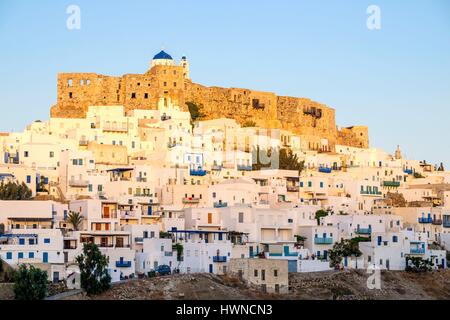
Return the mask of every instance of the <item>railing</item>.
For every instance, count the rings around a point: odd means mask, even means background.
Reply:
[[[206,170],[196,169],[198,170],[192,169],[190,171],[190,175],[193,176],[204,176],[208,173],[207,172]]]
[[[173,252],[171,251],[169,252],[164,252],[164,254],[166,257],[170,257],[173,256]]]
[[[131,266],[131,261],[116,261],[116,267],[119,268],[130,268]]]
[[[183,198],[182,202],[185,203],[199,203],[200,199],[198,198]]]
[[[322,238],[316,237],[318,238],[314,238],[314,243],[317,244],[324,244],[328,245],[333,244],[333,239],[331,238],[326,237]]]
[[[238,165],[237,168],[238,171],[252,171],[252,166],[250,165]]]
[[[136,243],[142,243],[144,239],[143,237],[135,237],[135,239],[134,239]]]
[[[423,248],[411,248],[410,251],[411,254],[425,254],[425,249]]]
[[[136,181],[139,182],[147,182],[147,178],[145,177],[136,177]]]
[[[368,235],[372,233],[372,232],[371,228],[357,228],[356,233],[359,234],[363,234]]]
[[[171,116],[163,115],[161,117],[161,121],[164,121],[171,120]]]
[[[85,180],[70,180],[69,182],[69,186],[72,187],[87,187],[89,185],[89,181]]]
[[[383,181],[383,186],[388,187],[398,187],[400,186],[400,182],[396,181]]]
[[[433,219],[432,224],[435,225],[442,225],[442,219]]]
[[[319,172],[324,173],[331,173],[332,171],[332,169],[330,168],[323,167],[319,167]]]
[[[211,168],[211,170],[216,171],[221,171],[223,168],[223,166],[215,165],[214,164]]]
[[[128,128],[115,127],[109,126],[104,126],[103,129],[103,131],[118,132],[128,132]]]
[[[287,186],[287,191],[290,192],[298,192],[299,190],[299,186]]]
[[[432,223],[433,219],[431,217],[427,218],[423,217],[422,218],[418,218],[418,222],[420,223],[429,224],[427,223]]]
[[[213,256],[213,262],[217,262],[221,263],[223,262],[227,262],[227,257],[225,256]]]
[[[227,202],[215,202],[214,204],[214,208],[223,208],[228,206]]]

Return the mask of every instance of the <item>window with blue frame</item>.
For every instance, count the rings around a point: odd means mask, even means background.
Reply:
[[[23,252],[19,252],[18,255],[18,259],[23,259],[24,255]]]
[[[35,243],[34,239],[29,239],[29,245],[34,245]]]
[[[323,188],[324,187],[324,183],[322,182],[320,182],[320,188]]]
[[[34,257],[34,252],[29,252],[29,255],[28,255],[30,259],[33,259]]]
[[[27,183],[31,183],[31,176],[29,175],[27,175],[26,180]]]
[[[19,241],[19,245],[25,245],[25,239],[24,238],[20,238]]]
[[[50,238],[44,238],[44,242],[45,244],[49,244],[50,242]]]
[[[304,185],[303,181],[300,182],[300,187],[303,187]]]
[[[11,260],[12,258],[12,252],[7,252],[6,254],[6,258],[7,260]]]
[[[398,242],[398,237],[397,236],[393,236],[393,242]]]
[[[308,181],[308,187],[312,187],[312,182],[310,181]]]

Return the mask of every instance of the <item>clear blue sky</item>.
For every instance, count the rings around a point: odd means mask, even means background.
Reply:
[[[230,86],[272,91],[278,94],[312,98],[336,109],[338,125],[364,124],[369,126],[371,145],[392,152],[398,143],[408,158],[437,162],[442,161],[450,168],[450,0],[379,0],[239,1],[83,1],[42,1],[0,0],[0,131],[23,130],[25,125],[37,119],[48,119],[50,106],[56,102],[56,76],[58,72],[94,72],[113,75],[145,72],[153,55],[163,47],[177,60],[184,54],[190,59],[192,80],[207,85]],[[66,27],[66,9],[71,3],[81,7],[81,30],[69,31]],[[367,8],[371,3],[381,7],[381,31],[371,31],[366,28]]]

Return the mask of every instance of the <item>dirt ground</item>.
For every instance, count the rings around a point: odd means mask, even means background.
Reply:
[[[98,296],[93,297],[79,296],[73,298],[80,299],[109,300],[131,299],[136,300],[156,299],[161,300],[236,300],[259,299],[268,300],[275,299],[298,300],[375,300],[379,299],[398,300],[412,299],[417,300],[450,299],[450,270],[421,274],[390,271],[381,273],[381,289],[368,290],[367,286],[368,274],[363,271],[353,271],[336,271],[316,273],[298,273],[289,275],[290,293],[285,295],[265,294],[254,288],[250,288],[236,279],[208,274],[179,275],[135,280],[115,285],[108,291]]]

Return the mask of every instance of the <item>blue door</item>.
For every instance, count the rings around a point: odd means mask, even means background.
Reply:
[[[211,263],[209,266],[209,273],[213,273],[213,266]]]
[[[297,272],[297,260],[288,260],[288,272],[290,273]]]
[[[344,259],[344,266],[347,267],[348,265],[348,261],[346,256]]]
[[[328,251],[326,250],[324,250],[324,259],[327,260],[328,256]]]
[[[43,254],[43,263],[48,263],[48,254],[49,253],[45,252]]]
[[[224,238],[223,237],[222,233],[219,233],[218,237],[220,241]]]
[[[150,204],[148,207],[148,215],[151,216],[152,214],[152,207]]]

